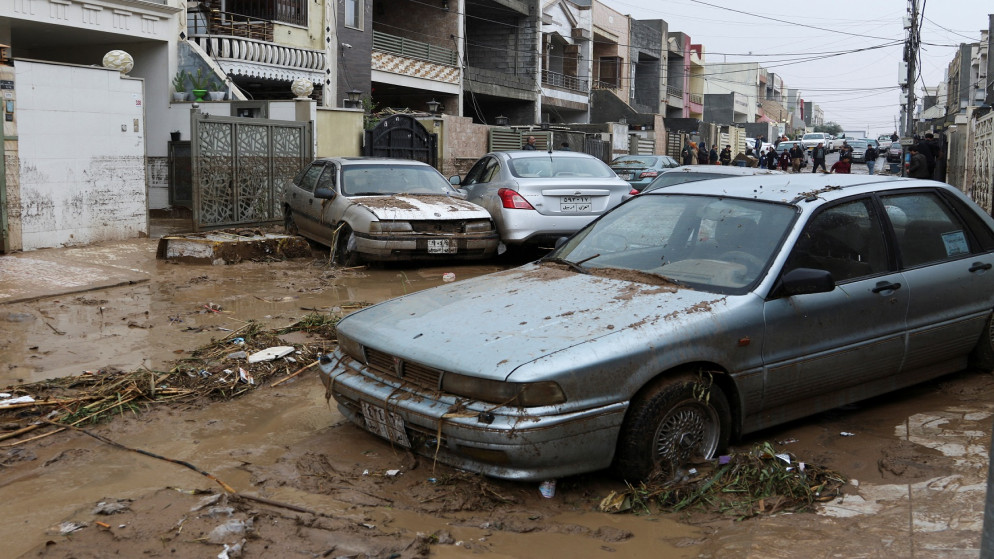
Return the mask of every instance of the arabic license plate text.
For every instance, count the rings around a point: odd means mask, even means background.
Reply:
[[[427,251],[431,254],[453,254],[457,252],[457,247],[456,243],[448,239],[429,239],[427,242]]]
[[[367,429],[374,433],[399,445],[409,448],[411,445],[404,428],[404,422],[402,418],[396,414],[362,401],[362,410]]]
[[[618,176],[624,180],[632,180],[633,174],[629,173],[623,173]]]
[[[563,212],[575,212],[590,211],[591,207],[590,196],[563,196],[560,200],[560,210]]]

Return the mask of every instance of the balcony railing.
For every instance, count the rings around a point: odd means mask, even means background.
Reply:
[[[191,40],[195,41],[204,51],[214,58],[242,62],[266,64],[292,70],[297,70],[309,72],[320,72],[326,70],[326,57],[324,52],[280,45],[269,42],[240,37],[208,35],[191,35]]]
[[[689,95],[689,99],[690,103],[703,104],[703,94],[691,93]]]
[[[307,13],[308,0],[239,0],[234,7],[231,2],[227,5],[227,9],[237,9],[237,14],[250,19],[285,23],[307,27],[308,22]],[[222,7],[221,0],[199,0],[200,10],[220,11]]]
[[[682,99],[683,95],[683,91],[679,88],[669,86],[666,88],[666,92],[669,97],[673,97]]]
[[[599,80],[593,81],[593,89],[617,90],[621,87],[617,84],[603,81]]]
[[[373,49],[387,53],[449,66],[458,66],[458,57],[456,51],[442,47],[435,46],[425,42],[417,41],[376,31],[373,31]]]
[[[588,81],[584,79],[555,72],[543,70],[541,78],[543,84],[567,89],[580,92],[588,92]]]
[[[248,16],[211,9],[205,5],[201,5],[199,9],[190,10],[187,18],[188,30],[191,35],[208,35],[238,37],[271,42],[273,38],[273,21],[253,18]]]

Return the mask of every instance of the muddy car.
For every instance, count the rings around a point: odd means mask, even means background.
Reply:
[[[494,219],[502,242],[507,245],[551,245],[559,238],[573,234],[602,214],[620,203],[631,189],[629,183],[621,178],[604,162],[589,154],[563,151],[547,152],[535,150],[522,150],[488,153],[474,164],[464,178],[453,176],[449,181],[466,193],[467,199],[485,208]]]
[[[521,267],[411,294],[359,310],[337,323],[338,351],[321,359],[322,381],[344,415],[361,428],[432,459],[491,476],[535,481],[613,467],[627,480],[676,475],[686,463],[714,457],[739,436],[973,366],[994,369],[994,220],[955,188],[938,182],[852,175],[791,174],[747,176],[699,181],[640,194],[598,219],[542,259]]]
[[[433,167],[417,161],[372,158],[327,158],[316,160],[300,172],[284,189],[284,217],[286,230],[331,247],[335,261],[345,265],[352,265],[362,260],[375,261],[454,259],[470,260],[490,258],[496,254],[498,236],[493,222],[486,210],[468,201]]]

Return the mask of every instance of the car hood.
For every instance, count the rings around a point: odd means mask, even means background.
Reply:
[[[351,202],[368,210],[379,220],[453,220],[476,219],[490,219],[489,213],[481,207],[473,203],[457,198],[444,195],[407,195],[399,194],[382,196],[359,196],[350,198]]]
[[[506,380],[521,365],[576,345],[642,328],[660,328],[664,321],[668,330],[684,330],[691,321],[711,320],[711,309],[726,305],[725,296],[677,287],[671,284],[654,285],[596,275],[580,274],[556,265],[529,264],[520,268],[462,281],[411,294],[362,309],[343,319],[338,326],[339,333],[372,348],[441,370],[466,373],[497,380]],[[607,270],[612,275],[625,276],[622,270]],[[624,344],[610,343],[618,351],[623,351]]]

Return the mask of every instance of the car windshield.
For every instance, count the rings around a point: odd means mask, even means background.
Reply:
[[[554,155],[543,154],[535,157],[516,157],[509,160],[509,169],[512,175],[518,178],[584,177],[589,178],[609,178],[617,176],[614,170],[604,162],[592,157],[558,157]]]
[[[868,146],[867,142],[861,141],[852,141],[849,145],[855,149],[864,149]]]
[[[656,164],[659,158],[652,156],[631,156],[629,157],[618,158],[611,162],[611,167],[650,167]]]
[[[688,183],[717,178],[729,178],[729,174],[702,172],[692,172],[677,171],[673,172],[665,172],[661,174],[648,185],[642,192],[647,192],[675,185]]]
[[[451,195],[454,191],[448,182],[433,167],[413,165],[368,164],[343,165],[342,176],[342,193],[347,196],[409,194]]]
[[[791,226],[798,212],[790,205],[716,196],[654,194],[635,197],[582,230],[547,258],[554,261],[572,263],[591,273],[602,273],[609,269],[630,270],[634,282],[648,274],[699,290],[721,293],[740,293],[749,289],[761,278]],[[610,277],[625,277],[612,272]]]
[[[802,139],[805,140],[822,140],[825,138],[824,134],[820,133],[808,133],[810,134],[805,134]]]

